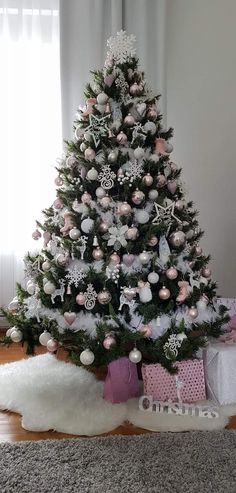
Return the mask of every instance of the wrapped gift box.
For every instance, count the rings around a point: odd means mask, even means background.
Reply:
[[[108,366],[108,370],[106,379],[104,383],[103,398],[113,403],[119,403],[124,402],[131,398],[138,397],[140,394],[140,389],[138,380],[137,365],[133,363],[126,357],[122,357],[118,359],[111,362]]]
[[[205,391],[205,385],[203,361],[196,359],[192,360],[187,360],[175,363],[179,373],[173,375],[168,372],[161,364],[142,364],[142,371],[144,386],[144,395],[151,396],[155,399],[163,401],[169,400],[173,401],[192,402],[205,399],[206,396]]]
[[[203,352],[207,395],[208,398],[221,405],[236,403],[236,344],[234,343],[229,344],[221,342],[211,342]]]

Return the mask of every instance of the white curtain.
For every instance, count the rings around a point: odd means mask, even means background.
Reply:
[[[35,228],[35,218],[40,219],[40,211],[52,203],[54,195],[54,166],[56,157],[60,155],[61,146],[60,75],[59,52],[59,0],[0,0],[0,62],[1,66],[0,89],[1,188],[0,199],[1,230],[0,241],[0,306],[8,304],[15,292],[15,282],[23,278],[23,265],[22,258],[25,252],[37,248],[31,236]]]
[[[84,101],[83,91],[86,83],[90,78],[90,70],[102,66],[105,58],[107,38],[124,28],[128,33],[135,33],[137,40],[136,46],[141,65],[146,73],[147,79],[155,90],[163,96],[161,101],[163,113],[166,114],[165,79],[165,44],[166,22],[166,0],[60,0],[61,64],[62,106],[62,117],[63,135],[67,138],[72,135],[72,124],[78,105]]]

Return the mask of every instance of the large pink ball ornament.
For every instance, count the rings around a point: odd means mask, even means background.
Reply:
[[[46,346],[47,346],[48,341],[51,339],[52,339],[52,337],[50,333],[46,331],[44,331],[39,337],[39,341],[41,345]]]
[[[137,189],[132,193],[132,201],[135,205],[139,205],[144,200],[145,196],[145,195],[141,190]]]
[[[92,251],[92,255],[94,259],[94,260],[99,261],[102,259],[104,254],[100,247],[98,247]]]
[[[116,341],[113,335],[109,335],[109,333],[105,338],[103,342],[103,344],[104,348],[108,350],[115,346],[116,345]]]
[[[54,339],[50,338],[52,339],[49,339],[46,346],[49,352],[53,352],[57,351],[58,347],[58,342]]]
[[[119,144],[126,144],[127,142],[127,138],[126,134],[122,131],[117,135],[116,139]]]
[[[126,216],[130,214],[132,209],[130,205],[126,202],[125,202],[121,204],[119,208],[119,212],[121,216]]]
[[[172,246],[175,247],[180,247],[184,245],[186,241],[186,236],[184,232],[182,231],[176,231],[170,235],[169,240]]]
[[[104,196],[104,197],[100,199],[100,203],[102,207],[107,208],[111,205],[112,200],[111,197],[110,197],[108,195]]]
[[[58,176],[57,176],[54,181],[55,185],[58,186],[62,186],[64,182],[63,181],[62,177]]]
[[[151,186],[153,183],[153,177],[149,174],[151,173],[147,173],[143,178],[143,183],[147,186]]]
[[[188,313],[189,317],[193,320],[197,318],[198,316],[198,311],[196,307],[192,306],[188,311]]]
[[[137,228],[138,227],[132,226],[127,230],[126,234],[126,238],[129,240],[135,240],[137,239],[139,235],[139,232]]]
[[[125,117],[124,122],[127,126],[133,126],[135,122],[135,121],[134,117],[130,114],[129,114]]]
[[[201,272],[202,276],[206,278],[210,278],[211,276],[211,272],[210,268],[206,267],[204,267]]]
[[[180,200],[177,200],[175,203],[175,207],[178,211],[182,211],[184,209],[185,205],[184,201]]]
[[[164,187],[166,185],[167,181],[166,177],[163,175],[161,174],[157,176],[157,186],[160,188]]]
[[[124,254],[122,258],[122,261],[126,267],[129,267],[134,263],[135,257],[133,254],[131,254],[127,253],[129,254]]]
[[[82,203],[87,204],[89,204],[90,203],[92,198],[90,194],[88,192],[84,192],[81,197],[81,199]]]
[[[85,304],[86,298],[83,292],[80,292],[76,297],[76,303],[81,306],[83,306]]]
[[[164,286],[159,290],[159,296],[162,300],[166,300],[170,298],[170,293],[169,289]]]
[[[58,210],[59,210],[63,208],[63,201],[62,203],[61,199],[57,198],[53,203],[53,207]]]
[[[39,240],[41,237],[42,236],[39,230],[35,230],[32,234],[32,238],[35,240]]]
[[[98,293],[97,298],[98,302],[103,305],[110,303],[112,297],[110,292],[108,290],[104,289],[102,291]]]
[[[88,147],[84,152],[85,159],[91,161],[95,159],[96,154],[94,150],[92,148]]]
[[[135,81],[135,83],[131,85],[129,90],[130,94],[134,96],[139,95],[142,93],[143,89],[143,88],[142,84],[137,84]]]
[[[167,269],[166,274],[167,278],[171,280],[173,280],[177,278],[178,277],[178,273],[177,269],[173,268],[175,267],[169,267],[171,268]]]
[[[172,195],[174,195],[177,189],[178,185],[176,181],[174,180],[168,180],[167,185],[167,189],[169,190]]]
[[[120,257],[117,253],[113,252],[115,253],[111,254],[109,261],[114,265],[118,265],[120,262]]]
[[[104,222],[101,222],[99,226],[99,230],[101,233],[105,233],[109,231],[108,230],[110,226],[108,222],[102,221]]]
[[[148,241],[147,244],[152,247],[156,246],[158,243],[158,238],[154,235],[152,235]]]
[[[157,118],[158,114],[156,110],[152,108],[151,108],[148,110],[147,117],[153,120],[155,120]]]

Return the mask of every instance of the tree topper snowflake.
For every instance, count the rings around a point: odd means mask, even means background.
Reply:
[[[115,62],[119,64],[127,63],[125,62],[136,55],[136,49],[132,46],[136,40],[136,38],[132,33],[129,37],[124,30],[120,30],[122,31],[117,32],[116,36],[113,36],[108,39],[107,44],[109,48],[107,55],[107,58],[112,57]]]
[[[71,286],[69,285],[74,284],[77,289],[81,281],[86,278],[86,275],[82,270],[75,267],[68,269],[68,273],[65,277],[69,280],[68,286]]]

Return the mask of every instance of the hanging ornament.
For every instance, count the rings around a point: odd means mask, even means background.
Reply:
[[[167,142],[166,143],[165,149],[166,153],[170,154],[173,150],[173,145],[171,143]]]
[[[95,192],[98,199],[100,199],[104,197],[105,197],[106,193],[104,189],[102,187],[98,187]]]
[[[177,333],[176,339],[182,343],[183,341],[187,339],[187,335],[183,332],[182,332],[178,334]]]
[[[160,173],[157,177],[157,185],[159,188],[163,188],[166,185],[167,181],[165,176],[161,174]]]
[[[159,281],[159,277],[158,273],[154,272],[152,272],[148,274],[148,280],[151,284],[155,284]]]
[[[158,243],[158,238],[154,235],[153,234],[147,242],[148,245],[152,247],[156,246]]]
[[[183,303],[188,296],[190,290],[190,286],[188,282],[186,281],[180,281],[179,280],[178,285],[180,289],[179,293],[176,299],[176,302],[180,304]]]
[[[139,148],[138,146],[135,150],[134,148],[134,157],[137,159],[142,159],[144,157],[145,153],[144,149],[143,148],[139,146]]]
[[[73,323],[76,319],[76,313],[74,312],[64,312],[64,314],[63,314],[65,322],[69,325],[72,325]]]
[[[93,181],[97,180],[98,176],[98,174],[97,170],[93,167],[87,172],[86,178],[91,181]]]
[[[26,289],[28,293],[28,294],[32,295],[36,292],[35,291],[36,286],[34,282],[30,281],[28,281],[27,284]]]
[[[138,209],[135,214],[137,222],[140,224],[144,224],[148,223],[150,218],[149,214],[146,210],[142,209]]]
[[[142,354],[137,348],[133,348],[133,349],[129,354],[129,358],[131,362],[136,364],[140,362],[142,358]]]
[[[144,326],[143,324],[139,330],[143,335],[144,337],[149,338],[151,337],[152,333],[152,329],[150,324],[145,324]]]
[[[107,102],[109,98],[109,96],[103,92],[97,95],[97,103],[103,105],[105,105]]]
[[[126,202],[122,203],[119,207],[119,214],[124,216],[128,216],[131,212],[132,210],[130,205]]]
[[[109,260],[111,264],[112,263],[114,265],[116,265],[120,263],[120,259],[119,255],[115,252],[110,256]]]
[[[174,195],[176,191],[178,186],[176,181],[174,180],[169,180],[167,183],[167,188],[170,192],[173,196]]]
[[[81,197],[81,199],[82,203],[86,204],[90,204],[92,198],[90,194],[88,192],[84,192]]]
[[[147,117],[151,119],[156,120],[157,116],[158,116],[158,112],[153,108],[151,108],[148,110]]]
[[[195,254],[197,257],[201,256],[203,251],[201,247],[200,246],[196,246],[195,249]]]
[[[84,219],[81,223],[81,228],[83,232],[87,234],[91,232],[94,226],[94,220],[90,218],[88,218]]]
[[[103,250],[99,247],[98,247],[92,251],[92,255],[95,260],[98,261],[102,260],[102,259],[104,255]]]
[[[50,233],[47,231],[46,230],[43,234],[44,243],[43,247],[45,250],[48,244],[51,239],[51,233]]]
[[[16,296],[9,304],[8,306],[8,310],[11,312],[16,312],[19,308],[19,302]]]
[[[128,229],[126,233],[126,238],[130,240],[135,240],[137,239],[139,235],[139,232],[137,228],[138,227],[132,226],[129,228]]]
[[[94,246],[98,247],[99,245],[97,236],[95,235],[93,239],[93,246]]]
[[[56,289],[55,285],[52,282],[48,281],[47,281],[44,285],[43,289],[45,293],[50,295],[53,294]]]
[[[129,126],[129,127],[134,125],[135,121],[134,117],[129,113],[124,119],[124,123],[128,126]]]
[[[178,277],[178,273],[177,269],[173,268],[175,267],[169,267],[171,268],[167,269],[166,273],[166,277],[171,280],[173,280],[177,278]]]
[[[32,234],[32,238],[35,240],[39,240],[41,237],[42,236],[39,230],[35,230]]]
[[[93,287],[92,283],[88,284],[87,288],[84,294],[85,296],[85,306],[86,310],[91,310],[94,308],[97,296],[97,294]]]
[[[122,287],[121,290],[120,300],[119,311],[121,311],[123,306],[126,305],[132,310],[134,308],[135,302],[136,290],[135,288],[127,287]]]
[[[154,163],[158,163],[159,161],[159,156],[156,154],[152,154],[149,156],[149,160],[150,160]]]
[[[74,267],[68,269],[68,272],[65,277],[67,278],[69,282],[68,283],[69,286],[74,285],[77,289],[79,285],[79,284],[84,281],[84,280],[87,276],[87,275],[82,269],[78,269],[75,265]]]
[[[102,207],[107,208],[111,205],[112,201],[111,197],[107,195],[106,196],[100,199],[100,203]]]
[[[150,254],[148,252],[144,251],[143,252],[139,254],[139,259],[142,265],[145,265],[149,263],[150,259]]]
[[[148,195],[149,199],[154,201],[155,200],[158,198],[159,192],[157,190],[153,189],[149,191]]]
[[[55,260],[56,264],[59,266],[63,267],[67,264],[68,258],[66,255],[61,253],[61,254],[56,255]]]
[[[138,284],[138,289],[140,301],[143,303],[147,303],[151,301],[152,299],[152,291],[151,291],[149,282],[139,281]]]
[[[82,260],[84,260],[84,256],[86,249],[87,242],[88,238],[87,237],[83,235],[84,236],[81,236],[79,240],[80,244],[78,248],[79,248],[81,259]]]
[[[113,164],[117,161],[118,155],[118,150],[116,149],[112,150],[111,150],[108,155],[108,159],[107,157],[109,163],[112,164]]]
[[[133,288],[129,286],[130,287],[124,287],[123,289],[123,293],[125,297],[128,301],[132,301],[135,297],[137,292],[136,289],[137,288]]]
[[[75,227],[71,229],[69,233],[69,235],[72,240],[76,240],[80,237],[81,233],[79,229]]]
[[[156,125],[155,123],[151,121],[147,121],[144,125],[144,128],[145,132],[152,134],[150,135],[155,135],[156,133],[156,129],[157,131]]]
[[[189,317],[193,320],[197,318],[198,316],[198,311],[196,307],[192,306],[188,311],[188,313]]]
[[[143,88],[142,84],[139,84],[136,82],[134,83],[130,86],[129,91],[132,96],[136,96],[141,94],[143,90]]]
[[[80,357],[80,361],[82,364],[87,366],[92,364],[94,362],[95,356],[93,352],[89,349],[85,349],[85,350],[81,352]]]
[[[108,232],[110,225],[108,222],[104,221],[102,221],[99,226],[99,231],[103,234]]]
[[[103,290],[99,292],[97,296],[97,300],[100,304],[105,305],[111,302],[112,297],[110,292],[104,288]]]
[[[65,287],[65,280],[63,279],[59,279],[60,288],[55,290],[51,295],[51,300],[54,305],[55,301],[54,301],[57,296],[60,296],[61,298],[61,303],[65,302],[64,301]]]
[[[101,182],[101,186],[104,190],[108,190],[114,187],[114,179],[116,178],[116,174],[112,171],[111,170],[110,165],[104,165],[103,164],[102,169],[98,176],[98,180]]]
[[[143,178],[143,183],[147,186],[151,186],[153,183],[153,177],[149,174],[151,173],[147,173]]]
[[[155,141],[155,150],[156,154],[162,156],[167,154],[166,149],[166,140],[162,138],[156,138]]]
[[[56,339],[50,338],[52,339],[49,339],[46,346],[48,351],[51,352],[53,352],[57,351],[59,344],[58,346],[58,341],[54,340]]]
[[[177,200],[175,203],[175,207],[178,211],[182,211],[183,210],[185,206],[185,202],[182,200]]]
[[[184,245],[186,241],[186,236],[184,232],[182,231],[176,231],[170,235],[169,240],[172,246],[178,248]]]
[[[127,138],[126,134],[122,131],[117,135],[116,139],[119,144],[125,145],[127,142]]]
[[[23,335],[21,331],[17,328],[14,329],[16,330],[12,330],[10,334],[10,337],[13,342],[17,343],[21,342],[22,338],[23,340]]]
[[[95,151],[90,147],[89,147],[85,149],[84,153],[85,159],[91,162],[92,161],[95,159],[96,155]]]
[[[80,292],[76,297],[76,303],[79,305],[83,306],[85,304],[85,300],[86,300],[85,296],[83,292]]]
[[[145,196],[145,195],[141,190],[137,189],[132,193],[132,201],[135,205],[139,205],[144,200]]]
[[[49,332],[45,331],[39,336],[39,341],[41,345],[46,346],[47,346],[48,341],[52,338],[51,334]]]
[[[53,207],[58,210],[63,208],[63,201],[62,203],[61,199],[57,198],[53,203]]]
[[[167,289],[164,285],[159,291],[159,296],[162,300],[166,300],[170,298],[171,293],[170,293],[169,289]]]
[[[62,177],[61,176],[57,176],[54,181],[55,185],[58,186],[62,186],[64,182],[63,181]]]
[[[127,253],[129,254],[124,254],[122,258],[122,262],[124,263],[126,267],[130,267],[134,262],[135,258],[136,257],[132,254]]]
[[[72,213],[69,211],[65,211],[63,216],[64,218],[64,225],[60,230],[60,232],[64,235],[68,234],[70,230],[74,227],[72,216]]]
[[[107,334],[103,342],[103,344],[104,348],[108,350],[112,348],[112,347],[116,345],[116,341],[113,335],[111,334]]]
[[[87,148],[87,146],[85,142],[82,142],[80,145],[80,150],[81,152],[85,152],[85,151]]]
[[[201,275],[205,278],[210,278],[211,276],[211,272],[210,268],[206,267],[204,267],[201,272]]]
[[[112,281],[116,284],[118,284],[118,282],[120,275],[120,268],[119,264],[115,264],[111,263],[106,267],[106,278],[111,280]]]

